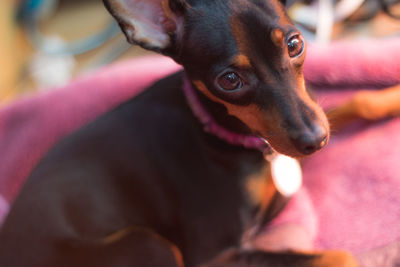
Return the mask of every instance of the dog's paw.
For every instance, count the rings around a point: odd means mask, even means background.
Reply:
[[[388,113],[387,102],[381,92],[377,91],[363,91],[356,93],[350,103],[353,107],[356,114],[361,118],[369,120],[378,120],[383,118],[389,115]]]
[[[344,251],[324,251],[315,258],[311,263],[310,267],[355,267],[359,266],[359,265],[354,256],[348,252]]]
[[[270,266],[277,267],[357,267],[359,266],[355,258],[350,253],[342,251],[327,251],[315,253],[291,252],[271,252],[256,250],[246,250],[232,249],[223,253],[218,257],[209,263],[199,266],[202,267],[266,267]]]

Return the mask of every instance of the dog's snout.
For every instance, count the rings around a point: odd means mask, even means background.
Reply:
[[[315,125],[311,128],[306,128],[300,131],[296,132],[291,138],[292,141],[298,151],[304,155],[308,155],[321,149],[327,144],[328,140],[328,132],[326,128],[320,125]]]

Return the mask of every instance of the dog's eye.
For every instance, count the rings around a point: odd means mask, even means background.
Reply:
[[[298,35],[294,35],[296,36],[291,37],[288,42],[287,44],[288,46],[288,51],[289,55],[291,58],[299,56],[303,51],[304,49],[304,44],[303,39]]]
[[[237,73],[233,72],[229,72],[222,75],[218,78],[218,83],[221,88],[225,90],[231,91],[232,90],[238,89],[242,87],[242,81],[240,77]]]

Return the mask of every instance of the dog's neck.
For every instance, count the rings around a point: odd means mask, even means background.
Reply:
[[[212,134],[231,145],[242,146],[248,149],[258,150],[264,153],[264,158],[270,163],[271,169],[271,176],[277,190],[285,197],[289,197],[298,191],[302,183],[302,177],[301,168],[297,160],[294,159],[275,152],[266,140],[258,136],[236,132],[226,127],[226,124],[221,124],[221,116],[217,122],[215,114],[222,114],[214,112],[212,116],[208,109],[214,104],[207,102],[207,97],[201,95],[198,91],[194,89],[192,84],[188,78],[184,75],[183,87],[183,91],[186,98],[187,102],[195,116],[203,125],[204,131],[210,134]],[[231,126],[236,126],[237,130],[237,125],[233,122]],[[222,120],[227,117],[226,116],[222,116]]]
[[[266,140],[262,138],[255,135],[242,133],[240,131],[241,129],[237,131],[232,130],[225,126],[223,126],[215,116],[211,115],[210,109],[212,109],[211,103],[205,103],[206,99],[201,100],[201,95],[194,89],[192,84],[188,78],[184,76],[183,86],[183,90],[188,103],[192,111],[199,121],[203,124],[203,128],[205,132],[212,134],[216,136],[222,140],[228,143],[233,145],[242,146],[248,149],[255,149],[260,151],[267,155],[273,153],[272,149]]]

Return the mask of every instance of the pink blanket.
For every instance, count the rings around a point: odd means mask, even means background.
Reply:
[[[363,251],[389,243],[400,238],[400,155],[400,119],[389,119],[378,123],[358,122],[344,131],[333,135],[330,145],[321,152],[303,161],[305,184],[278,220],[283,221],[292,221],[305,225],[314,239],[317,248],[342,248],[357,252]],[[148,84],[180,68],[175,63],[163,57],[155,56],[116,64],[81,78],[67,86],[47,93],[30,96],[0,109],[0,222],[7,212],[9,205],[34,166],[57,140],[144,89]],[[314,45],[309,48],[305,71],[306,79],[316,87],[321,104],[326,107],[331,106],[349,97],[354,89],[365,88],[378,88],[400,82],[400,39],[391,39],[383,41],[340,43],[323,46]]]

